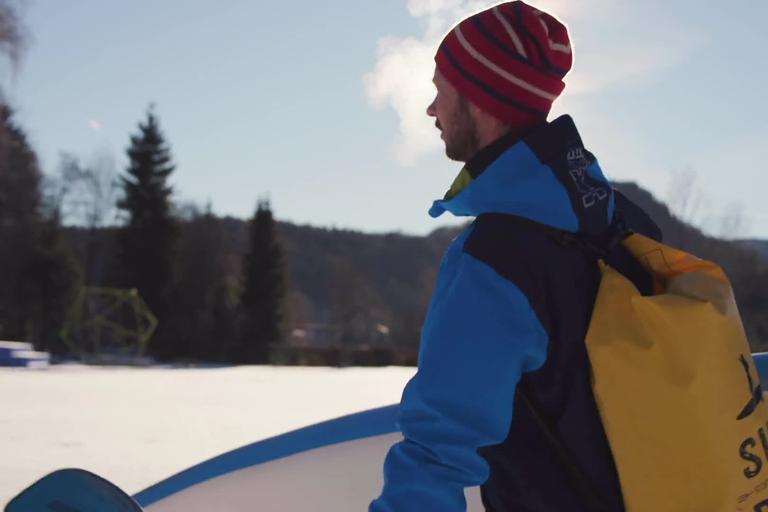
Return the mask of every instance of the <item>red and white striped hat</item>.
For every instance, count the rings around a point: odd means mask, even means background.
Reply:
[[[566,87],[563,80],[573,65],[573,55],[567,28],[552,16],[520,1],[513,1],[497,5],[463,20],[446,35],[435,56],[437,69],[458,91],[479,107],[509,125],[522,128],[545,121],[554,102]]]

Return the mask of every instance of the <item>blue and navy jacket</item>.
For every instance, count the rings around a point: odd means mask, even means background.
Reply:
[[[436,218],[445,212],[475,218],[471,226],[452,243],[442,262],[422,335],[417,373],[405,388],[400,405],[399,423],[404,439],[390,449],[384,464],[385,483],[381,494],[370,506],[370,512],[466,511],[465,488],[479,486],[487,510],[498,512],[586,511],[576,490],[559,464],[558,458],[530,410],[521,405],[517,386],[524,382],[609,510],[624,511],[616,469],[591,389],[588,356],[584,342],[600,280],[596,258],[514,220],[519,217],[581,236],[598,238],[606,234],[617,209],[633,230],[659,240],[660,232],[647,215],[609,185],[596,159],[584,146],[572,119],[566,115],[542,126],[521,141],[502,137],[467,163],[442,201],[436,201],[429,213]],[[650,284],[634,261],[620,249],[609,263],[629,277],[646,293]]]

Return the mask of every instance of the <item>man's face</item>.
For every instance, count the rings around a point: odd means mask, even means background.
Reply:
[[[436,70],[433,81],[437,90],[436,97],[427,109],[428,116],[436,118],[436,126],[441,132],[441,137],[445,144],[447,157],[455,161],[466,162],[480,150],[480,143],[477,123],[470,110],[470,105],[467,99],[463,96]]]

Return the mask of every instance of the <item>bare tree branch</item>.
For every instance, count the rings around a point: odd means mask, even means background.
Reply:
[[[738,239],[744,235],[744,209],[742,204],[737,202],[733,202],[726,207],[723,216],[721,217],[720,234],[720,238],[731,240]]]
[[[18,70],[23,56],[31,37],[22,19],[22,10],[26,3],[24,0],[0,0],[0,51],[9,59],[14,71]]]
[[[9,59],[13,75],[17,72],[21,64],[23,56],[31,37],[22,20],[22,9],[26,4],[25,0],[0,0],[0,53]],[[8,154],[10,141],[9,136],[5,128],[0,128],[0,160],[5,160]],[[5,91],[0,87],[0,115],[4,118],[9,115]]]
[[[94,229],[111,225],[116,220],[116,200],[119,190],[115,158],[113,154],[104,150],[97,153],[92,157],[87,165],[83,165],[77,157],[67,153],[62,154],[59,167],[61,186],[61,197],[60,202],[63,218],[67,221]]]

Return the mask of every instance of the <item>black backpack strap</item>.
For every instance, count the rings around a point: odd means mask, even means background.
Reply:
[[[517,390],[523,403],[531,413],[556,455],[561,466],[585,505],[590,512],[609,512],[609,510],[588,478],[578,464],[575,457],[571,454],[562,438],[557,430],[538,405],[534,399],[534,395],[523,381],[518,386]],[[597,259],[606,260],[611,253],[619,246],[624,239],[632,233],[624,219],[617,213],[614,218],[614,222],[606,232],[598,236],[573,233],[555,228],[521,217],[513,217],[517,223],[544,234],[562,245],[575,247]]]
[[[632,231],[628,226],[624,218],[616,212],[613,222],[605,232],[599,235],[590,235],[582,233],[576,233],[552,227],[524,217],[508,215],[514,222],[527,228],[544,234],[561,245],[575,247],[596,258],[605,260],[621,243]]]
[[[609,511],[590,481],[585,475],[577,463],[575,458],[568,450],[560,435],[538,406],[532,397],[533,395],[522,381],[518,386],[517,390],[523,402],[532,414],[554,451],[563,470],[567,475],[589,512],[609,512]]]

